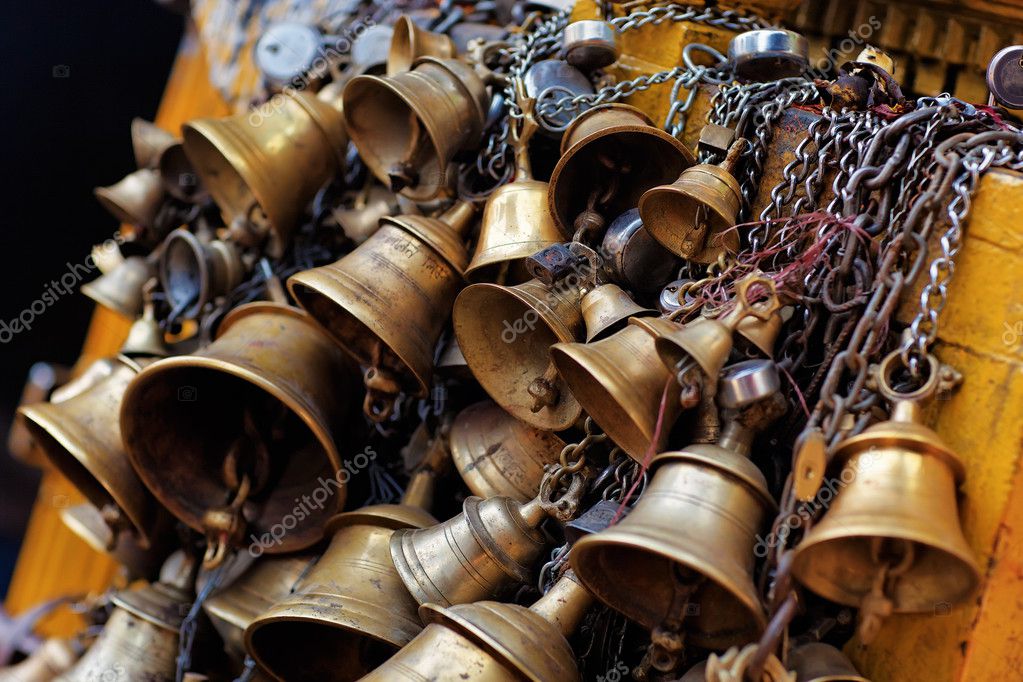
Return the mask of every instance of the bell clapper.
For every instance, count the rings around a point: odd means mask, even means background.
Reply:
[[[420,153],[423,146],[424,137],[420,120],[413,110],[409,114],[411,135],[406,152],[403,158],[397,162],[387,170],[391,191],[398,192],[408,187],[413,187],[417,185],[419,180],[415,165],[415,161]]]
[[[879,568],[873,579],[870,592],[863,596],[858,617],[857,633],[862,645],[869,645],[876,637],[884,621],[894,610],[894,604],[891,597],[895,582],[913,565],[915,558],[915,549],[912,542],[890,538],[874,537],[871,541],[871,558]]]
[[[247,524],[242,514],[242,508],[250,491],[249,478],[246,473],[242,478],[232,501],[225,507],[207,510],[203,518],[203,525],[207,540],[207,548],[203,558],[203,567],[207,570],[213,570],[220,566],[228,556],[229,549],[240,540]]]
[[[705,580],[704,576],[690,570],[679,564],[673,564],[672,569],[672,577],[675,587],[671,602],[668,607],[665,619],[651,631],[651,642],[648,652],[651,665],[660,672],[672,672],[678,664],[680,655],[684,649],[684,621],[690,614],[689,604],[693,596]]]
[[[550,362],[542,375],[536,378],[529,384],[527,391],[533,399],[533,404],[530,409],[534,414],[546,408],[551,408],[558,404],[560,397],[560,390],[554,385],[559,376],[554,362]]]
[[[396,401],[401,391],[399,382],[396,373],[384,366],[384,359],[390,352],[378,339],[373,348],[370,367],[365,371],[364,380],[366,394],[363,407],[365,415],[374,422],[381,423],[389,419],[394,409]]]

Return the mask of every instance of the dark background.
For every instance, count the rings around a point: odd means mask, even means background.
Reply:
[[[0,2],[0,70],[5,91],[0,118],[0,148],[3,159],[2,205],[0,215],[0,320],[8,321],[41,296],[49,281],[60,277],[69,263],[82,263],[92,247],[113,235],[118,223],[93,198],[92,187],[113,183],[135,168],[128,129],[133,116],[154,117],[186,20],[149,0],[29,0]],[[0,597],[4,595],[36,489],[39,473],[8,457],[5,438],[29,367],[38,359],[72,365],[81,347],[94,304],[78,292],[64,297],[37,318],[34,326],[0,347]]]

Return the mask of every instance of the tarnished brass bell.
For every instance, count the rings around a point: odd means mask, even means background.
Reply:
[[[183,618],[192,602],[190,565],[186,562],[180,563],[172,556],[163,570],[160,581],[135,589],[118,592],[111,598],[114,608],[100,635],[75,665],[57,679],[61,682],[93,682],[110,678],[111,670],[117,679],[153,682],[171,682],[175,679],[179,632]]]
[[[592,597],[569,570],[543,597],[527,609],[518,605],[487,601],[446,607],[432,603],[421,606],[419,613],[426,626],[422,633],[384,664],[363,678],[363,682],[423,681],[450,682],[476,681],[481,682],[570,682],[581,679],[573,650],[566,638],[575,631],[592,602]]]
[[[478,240],[473,258],[466,271],[468,281],[492,281],[504,284],[517,284],[529,278],[521,260],[553,244],[562,242],[563,238],[550,212],[547,202],[548,183],[533,179],[527,144],[539,127],[533,116],[534,100],[523,97],[521,80],[519,105],[523,110],[524,120],[518,125],[512,124],[511,136],[516,165],[512,182],[500,186],[490,195],[485,206]]]
[[[17,412],[25,421],[35,441],[40,445],[49,461],[98,509],[111,529],[111,545],[122,531],[130,530],[136,535],[142,547],[149,547],[158,517],[157,505],[137,475],[123,449],[118,415],[127,387],[141,369],[139,363],[119,355],[111,374],[77,395],[57,403],[46,402],[20,407]]]
[[[451,38],[446,35],[433,32],[420,28],[409,15],[402,15],[395,21],[390,46],[387,57],[387,76],[393,76],[410,70],[415,62],[422,57],[433,57],[447,59],[456,57],[456,48]]]
[[[488,283],[470,285],[455,300],[452,318],[454,331],[465,359],[479,383],[496,402],[515,417],[537,428],[548,430],[562,430],[574,424],[581,414],[581,408],[557,373],[548,353],[553,343],[579,341],[585,332],[581,309],[581,290],[576,286],[556,286],[550,289],[536,279],[511,287]],[[541,399],[536,388],[539,384],[546,389]]]
[[[143,229],[151,227],[164,198],[165,192],[159,171],[148,168],[143,168],[128,175],[113,185],[94,188],[94,194],[104,208],[121,222]]]
[[[659,360],[655,347],[656,329],[644,318],[633,318],[628,326],[605,339],[589,343],[559,343],[551,347],[551,354],[559,373],[582,408],[612,440],[634,459],[643,461],[652,445],[656,453],[666,444],[668,435],[680,412],[679,402],[673,390],[664,402],[663,414],[661,406],[666,387],[674,383],[674,376]]]
[[[506,496],[524,504],[538,495],[545,465],[556,463],[566,443],[551,432],[539,430],[516,419],[492,401],[487,400],[467,407],[455,417],[450,429],[450,449],[455,466],[472,493],[482,498]]]
[[[528,581],[532,574],[533,565],[545,546],[545,539],[538,527],[547,516],[537,498],[522,505],[509,497],[495,497],[484,500],[473,496],[465,500],[462,513],[441,524],[417,530],[404,529],[396,530],[390,540],[390,554],[401,579],[419,604],[431,603],[446,606],[506,596],[510,590]]]
[[[297,302],[352,356],[369,369],[364,380],[368,389],[364,410],[370,418],[382,421],[389,416],[398,391],[426,397],[432,374],[435,347],[449,316],[455,295],[461,287],[468,256],[463,240],[474,215],[474,208],[468,202],[459,202],[438,218],[408,215],[382,219],[380,228],[363,244],[333,264],[301,272],[288,279],[288,287]]]
[[[81,645],[74,640],[55,638],[46,639],[30,656],[14,665],[0,668],[0,682],[49,682],[71,668],[82,654]]]
[[[623,328],[631,317],[642,317],[656,315],[657,311],[638,305],[622,288],[615,284],[602,284],[588,291],[581,300],[581,308],[586,330],[586,343],[602,340]]]
[[[811,642],[793,648],[788,655],[789,668],[795,671],[797,682],[871,682],[859,673],[842,651],[831,645],[819,642]]]
[[[480,143],[490,99],[484,82],[469,65],[459,60],[424,57],[416,62],[412,70],[390,76],[359,75],[348,81],[343,93],[344,115],[348,131],[363,160],[375,176],[391,189],[417,201],[432,199],[447,187],[447,166],[457,152],[474,148]]]
[[[148,281],[144,288],[144,301],[143,314],[131,325],[126,339],[120,350],[120,354],[130,358],[137,357],[165,357],[170,353],[164,341],[164,335],[156,319],[152,294],[157,282],[155,278]]]
[[[637,205],[641,196],[650,188],[670,182],[696,162],[692,152],[674,137],[655,126],[645,113],[629,105],[614,103],[595,107],[576,117],[566,130],[561,145],[561,157],[551,176],[548,200],[551,213],[565,235],[571,235],[575,231],[574,222],[581,213],[594,210],[606,217],[616,216]]]
[[[320,188],[343,167],[347,138],[339,106],[326,95],[322,97],[301,91],[290,90],[272,98],[263,106],[242,114],[222,119],[196,119],[182,126],[184,150],[204,186],[219,207],[226,223],[235,227],[236,237],[257,244],[267,239],[265,247],[270,256],[281,256],[306,205]]]
[[[136,116],[131,123],[131,140],[137,168],[156,168],[161,153],[168,147],[176,143],[176,139],[173,135],[152,123]]]
[[[229,241],[218,239],[208,232],[193,233],[185,226],[171,232],[164,241],[159,258],[158,269],[161,287],[167,298],[168,304],[184,318],[189,319],[195,318],[206,304],[228,293],[241,283],[246,271],[238,246]]]
[[[893,613],[927,612],[968,599],[979,583],[979,567],[962,531],[957,512],[956,489],[965,476],[962,462],[934,431],[922,424],[920,400],[935,390],[941,370],[932,357],[928,383],[914,394],[901,394],[892,389],[887,376],[898,365],[898,351],[884,359],[877,373],[879,391],[893,403],[891,418],[839,443],[831,459],[828,472],[841,483],[823,518],[810,529],[797,546],[792,568],[794,577],[814,592],[841,604],[863,606],[870,600],[887,600]]]
[[[151,546],[143,547],[138,537],[130,533],[120,533],[115,535],[102,512],[90,503],[83,503],[61,509],[60,514],[61,521],[77,536],[97,552],[108,554],[126,569],[129,580],[140,579],[150,580],[155,579],[160,567],[172,550],[169,541],[171,537],[171,517],[162,511],[157,513],[157,522],[151,534]]]
[[[144,300],[143,289],[144,285],[155,273],[154,267],[143,256],[130,256],[110,272],[102,275],[95,280],[82,285],[81,292],[101,305],[112,310],[129,319],[136,319],[143,311]]]
[[[631,512],[620,523],[579,540],[569,556],[573,568],[595,597],[644,626],[666,635],[684,632],[687,641],[705,648],[721,649],[757,639],[767,622],[753,578],[755,539],[776,509],[761,471],[747,459],[752,433],[734,422],[727,423],[717,444],[693,444],[680,451],[662,453],[653,460],[651,482]]]
[[[720,165],[702,164],[687,168],[672,184],[652,188],[641,197],[638,204],[644,227],[655,240],[675,255],[698,263],[713,263],[722,252],[737,253],[741,236],[733,228],[742,204],[741,188],[732,173],[736,160],[747,142],[741,137],[731,146],[725,159]]]
[[[269,609],[279,600],[286,598],[317,558],[309,554],[261,556],[236,579],[227,586],[214,592],[203,604],[203,608],[225,644],[225,649],[236,662],[241,663],[247,655],[244,640],[245,629],[258,617]]]
[[[217,551],[251,542],[260,544],[267,553],[283,553],[307,547],[322,538],[323,524],[345,501],[345,484],[336,477],[342,463],[334,441],[350,413],[351,388],[358,384],[353,365],[303,311],[282,304],[255,302],[233,309],[220,325],[216,340],[194,354],[163,359],[147,367],[129,386],[120,409],[121,431],[125,448],[140,477],[172,514],[196,530],[205,531]],[[294,518],[295,496],[323,485],[332,480],[330,502],[310,511],[285,533],[268,534],[286,516]]]

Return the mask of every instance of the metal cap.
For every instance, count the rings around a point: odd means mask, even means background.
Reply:
[[[719,379],[718,394],[718,403],[723,408],[740,408],[768,397],[780,389],[780,379],[777,367],[772,360],[757,359],[737,363],[724,368]]]
[[[1023,45],[1013,45],[1000,50],[992,59],[988,67],[986,77],[988,87],[995,100],[1000,104],[1006,107],[1016,109],[1023,108]]]
[[[728,56],[737,76],[742,80],[753,81],[766,81],[800,75],[809,67],[809,50],[806,38],[795,32],[779,29],[762,29],[742,33],[733,38],[729,45]]]

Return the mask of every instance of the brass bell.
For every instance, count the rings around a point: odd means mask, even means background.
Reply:
[[[348,81],[343,94],[343,109],[348,131],[363,160],[374,175],[388,187],[416,201],[425,201],[438,195],[447,184],[447,167],[456,153],[474,148],[480,143],[490,100],[485,83],[469,65],[459,60],[423,57],[416,62],[412,70],[390,76],[359,75]]]
[[[842,651],[831,645],[819,642],[810,642],[794,647],[788,654],[789,667],[796,673],[797,682],[871,682],[859,673]]]
[[[303,311],[279,303],[255,302],[233,309],[221,323],[216,340],[196,353],[159,360],[142,371],[126,391],[120,412],[123,445],[143,481],[174,516],[196,530],[207,532],[211,545],[210,563],[228,547],[254,543],[268,553],[283,553],[306,548],[321,539],[323,524],[344,502],[346,481],[335,441],[350,411],[349,390],[358,381],[351,363]],[[325,488],[331,501],[297,519],[295,494]],[[290,517],[294,527],[284,529],[281,524]]]
[[[107,554],[126,569],[129,580],[140,579],[150,580],[155,578],[160,567],[170,553],[171,524],[169,515],[161,511],[157,515],[157,521],[151,536],[151,546],[143,547],[138,537],[129,533],[114,534],[102,512],[90,503],[83,503],[61,509],[60,514],[61,521],[79,538],[95,551]]]
[[[431,603],[445,606],[499,598],[531,578],[533,565],[546,545],[544,536],[538,528],[547,515],[536,498],[522,505],[509,497],[495,497],[485,500],[472,496],[465,500],[462,513],[447,521],[429,528],[396,530],[390,540],[391,557],[402,581],[419,604]]]
[[[767,623],[753,577],[755,539],[776,511],[763,474],[747,457],[752,436],[750,430],[731,420],[725,427],[717,444],[692,444],[681,451],[661,453],[653,460],[651,482],[630,513],[614,526],[580,539],[570,554],[571,565],[587,588],[601,601],[648,628],[669,633],[685,632],[686,641],[705,648],[719,649],[756,640]]]
[[[143,548],[148,548],[153,540],[153,531],[158,518],[157,505],[137,475],[123,449],[118,414],[127,387],[141,369],[140,365],[128,358],[118,357],[116,366],[110,375],[77,395],[58,403],[46,402],[19,407],[18,412],[49,461],[98,509],[111,529],[111,546],[122,531],[132,531]]]
[[[113,185],[94,188],[94,194],[104,208],[121,222],[134,226],[143,230],[152,226],[164,198],[164,187],[158,171],[147,168],[143,168],[128,175]]]
[[[884,360],[877,371],[879,392],[894,403],[890,419],[872,426],[860,434],[840,442],[830,460],[831,475],[841,484],[822,519],[814,525],[796,547],[792,570],[797,580],[814,592],[840,604],[861,606],[874,597],[887,599],[894,613],[932,612],[941,605],[951,605],[968,599],[979,584],[979,567],[962,531],[957,512],[956,489],[965,476],[962,462],[934,431],[922,424],[920,401],[937,384],[940,368],[932,357],[928,384],[914,395],[897,393],[887,379],[900,357],[897,351]]]
[[[551,589],[528,609],[518,605],[487,601],[446,607],[433,603],[420,606],[419,614],[426,626],[422,633],[384,664],[363,678],[362,682],[405,682],[473,680],[492,682],[518,682],[522,680],[537,682],[569,682],[581,680],[573,650],[566,638],[575,631],[592,602],[592,597],[569,570]]]
[[[566,443],[552,433],[534,428],[516,419],[490,400],[486,400],[463,409],[455,418],[450,428],[450,446],[452,459],[463,480],[472,493],[482,498],[506,496],[524,504],[538,495],[545,465],[556,463]]]
[[[243,662],[246,656],[244,634],[247,627],[279,600],[286,598],[317,557],[307,554],[260,556],[236,579],[228,585],[213,592],[203,604],[203,608],[225,644],[225,650],[238,663]]]
[[[117,679],[157,682],[174,682],[177,665],[179,631],[183,619],[192,601],[190,586],[190,566],[186,563],[171,571],[166,564],[160,581],[145,585],[140,588],[118,592],[111,599],[114,608],[100,635],[75,665],[57,679],[61,682],[92,682],[109,678],[112,670]],[[171,557],[167,565],[173,565],[176,557]]]
[[[170,354],[164,341],[164,335],[155,316],[152,293],[157,281],[153,278],[144,286],[144,297],[145,301],[142,316],[131,325],[127,337],[120,350],[120,354],[130,358],[139,357],[165,357]]]
[[[742,203],[741,189],[732,172],[746,141],[740,138],[729,149],[725,160],[719,165],[701,164],[688,168],[671,184],[652,188],[641,197],[638,204],[644,227],[655,240],[675,255],[699,263],[713,263],[722,252],[737,253],[740,241],[739,233],[734,228]]]
[[[663,415],[661,406],[666,387],[674,384],[673,375],[659,360],[655,347],[656,330],[644,318],[633,318],[628,326],[605,339],[589,343],[558,343],[551,347],[551,354],[559,373],[582,408],[611,439],[636,461],[643,461],[652,447],[658,453],[666,443],[670,431],[680,412],[679,402],[671,392],[671,399],[664,400]]]
[[[473,258],[466,271],[468,281],[491,281],[503,284],[517,284],[529,278],[521,260],[564,240],[547,206],[548,183],[533,179],[527,144],[539,126],[532,115],[534,100],[520,97],[520,107],[524,109],[524,120],[520,125],[514,126],[511,133],[516,165],[512,181],[497,188],[488,198],[484,209],[480,232]]]
[[[136,319],[143,311],[144,302],[143,289],[144,285],[154,274],[154,267],[143,256],[130,256],[113,270],[91,282],[82,285],[81,292],[101,305],[129,319]]]
[[[468,202],[459,202],[438,218],[407,215],[382,219],[380,228],[363,244],[333,264],[301,272],[288,279],[288,288],[297,302],[351,355],[371,370],[366,374],[367,394],[364,410],[370,418],[381,422],[389,416],[398,390],[425,398],[431,381],[435,348],[446,323],[469,258],[463,240],[475,212]]]
[[[238,235],[245,235],[255,244],[268,239],[265,248],[271,257],[281,257],[307,203],[343,166],[348,143],[338,103],[305,92],[290,90],[274,97],[263,106],[242,114],[222,119],[196,119],[182,126],[184,150],[204,186],[219,207],[227,225],[242,225]]]
[[[152,123],[136,116],[131,123],[131,140],[137,168],[156,168],[160,155],[164,150],[176,142],[175,136]]]
[[[586,330],[586,343],[603,340],[626,326],[629,318],[656,315],[656,311],[638,305],[622,288],[615,284],[602,284],[588,291],[581,300],[581,308]]]
[[[616,216],[637,205],[644,192],[653,187],[670,182],[695,162],[692,152],[677,139],[654,125],[645,113],[629,105],[616,103],[596,106],[577,116],[565,131],[561,146],[561,156],[551,176],[548,200],[551,213],[565,235],[572,235],[576,218],[585,212],[595,210],[606,216]]]
[[[79,658],[82,652],[81,645],[73,639],[63,639],[55,637],[44,640],[28,657],[16,664],[0,668],[0,682],[49,682],[71,668]]]
[[[332,216],[347,238],[357,245],[361,245],[378,229],[381,219],[397,214],[399,210],[395,195],[387,189],[375,183],[358,193],[350,208],[336,208],[332,210]]]
[[[410,16],[402,14],[395,22],[390,47],[388,52],[386,74],[390,76],[409,71],[417,60],[422,57],[432,57],[448,59],[456,57],[456,48],[451,38],[446,35],[432,32],[419,27]]]
[[[582,338],[584,327],[580,305],[580,288],[571,286],[548,288],[536,279],[512,287],[488,283],[471,284],[455,300],[452,318],[454,332],[466,361],[479,383],[495,402],[519,420],[543,430],[562,430],[574,424],[581,415],[581,407],[557,373],[549,356],[549,347],[555,343],[576,341]],[[538,384],[547,389],[542,401],[537,395]]]
[[[177,200],[188,203],[204,203],[208,198],[208,194],[201,183],[193,165],[186,153],[182,142],[178,141],[162,151],[159,157],[157,167],[166,192]]]
[[[217,239],[207,232],[193,233],[185,226],[170,232],[164,241],[159,257],[158,269],[161,287],[165,294],[169,305],[185,319],[195,318],[207,303],[230,292],[242,282],[246,269],[237,246],[229,241]]]

